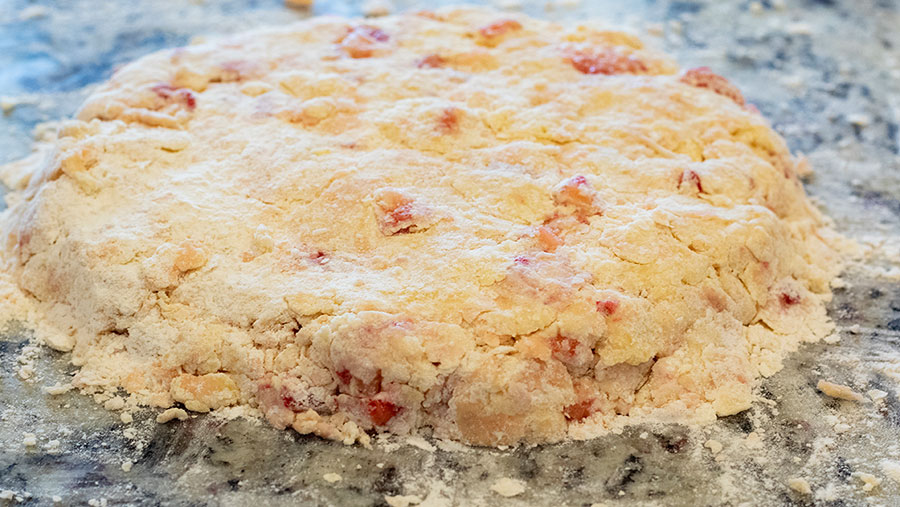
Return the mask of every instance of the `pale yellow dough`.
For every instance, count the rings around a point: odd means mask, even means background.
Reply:
[[[831,332],[824,305],[838,268],[840,239],[806,197],[785,143],[727,81],[705,70],[682,72],[673,62],[626,33],[557,25],[503,12],[466,8],[365,20],[322,18],[151,55],[123,68],[85,102],[76,119],[63,123],[51,151],[3,171],[14,191],[2,219],[6,271],[37,309],[39,337],[80,366],[75,387],[124,388],[142,403],[204,412],[234,405],[257,407],[273,425],[350,442],[366,439],[369,430],[407,434],[430,428],[434,435],[486,446],[591,437],[625,423],[648,420],[708,421],[749,408],[755,379],[778,372],[784,354]]]

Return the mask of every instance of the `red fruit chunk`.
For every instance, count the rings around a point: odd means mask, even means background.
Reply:
[[[590,52],[583,50],[575,51],[569,55],[568,59],[575,68],[582,73],[591,75],[598,74],[610,75],[619,74],[639,74],[648,70],[647,65],[636,57],[621,52],[613,48],[604,48],[596,52]]]
[[[435,54],[429,54],[418,60],[416,64],[417,68],[438,68],[442,67],[446,64],[446,60],[439,55]]]
[[[152,91],[160,97],[168,102],[183,104],[187,109],[193,111],[196,107],[196,96],[191,90],[183,88],[175,88],[168,84],[162,83],[151,88]]]
[[[800,303],[801,297],[794,293],[786,292],[782,292],[779,297],[781,304],[786,307],[794,305]]]
[[[709,67],[700,67],[687,70],[681,77],[680,81],[686,84],[702,88],[706,88],[716,93],[729,98],[739,105],[744,106],[745,100],[740,90],[725,78],[717,74],[713,73]]]
[[[596,302],[597,311],[602,313],[606,315],[610,315],[616,312],[619,306],[619,302],[615,300],[601,300]]]
[[[564,359],[571,359],[575,355],[577,347],[579,343],[578,341],[558,334],[556,337],[551,340],[550,345],[551,350],[556,354],[560,355]]]
[[[564,204],[573,205],[579,208],[588,209],[594,205],[593,190],[585,177],[581,175],[578,175],[565,180],[560,184],[556,193],[555,200],[560,204]]]
[[[444,109],[438,119],[438,131],[445,133],[453,133],[458,131],[459,115],[459,109],[451,107]]]
[[[386,400],[373,399],[368,401],[367,407],[368,413],[373,423],[377,426],[383,426],[399,413],[400,409],[398,406]]]
[[[343,384],[349,384],[353,377],[352,376],[348,370],[342,370],[335,373]]]
[[[282,393],[282,402],[285,407],[293,411],[297,412],[305,410],[305,407],[292,396],[287,393]]]
[[[703,192],[703,188],[701,180],[698,174],[692,170],[684,170],[679,177],[678,185],[680,189],[686,186],[691,188],[695,188],[699,192]]]
[[[565,407],[564,414],[567,419],[575,421],[580,421],[591,415],[591,409],[593,401],[591,398]]]
[[[388,34],[379,28],[365,25],[354,28],[346,35],[339,40],[340,46],[347,54],[353,58],[367,58],[372,56],[376,47],[381,43],[387,42],[390,38]]]
[[[549,252],[554,252],[557,248],[563,244],[563,240],[550,228],[546,226],[541,226],[537,228],[537,241],[542,250]]]
[[[483,37],[492,38],[500,36],[509,32],[518,30],[522,28],[522,25],[518,21],[510,19],[503,19],[491,23],[480,28],[479,32]]]

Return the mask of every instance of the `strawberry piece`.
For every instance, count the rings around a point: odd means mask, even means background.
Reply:
[[[284,406],[292,411],[297,412],[303,411],[307,408],[298,401],[290,394],[286,392],[282,392],[281,398]]]
[[[486,38],[494,38],[510,32],[519,30],[523,27],[518,21],[511,19],[503,19],[491,23],[480,28],[479,33]]]
[[[745,100],[741,92],[738,88],[725,78],[711,71],[710,67],[700,67],[686,70],[679,80],[684,83],[693,86],[701,88],[706,88],[716,93],[729,98],[742,107],[745,105]]]
[[[648,67],[643,61],[631,55],[623,53],[613,48],[606,47],[594,53],[584,50],[573,51],[567,58],[575,69],[585,74],[593,75],[598,74],[610,75],[619,74],[639,74],[647,71]]]
[[[596,212],[594,198],[595,192],[585,176],[578,175],[567,179],[562,182],[556,187],[554,197],[557,204],[574,206],[580,210],[587,212]]]
[[[170,103],[177,103],[181,104],[191,112],[196,108],[196,96],[193,91],[183,88],[177,88],[165,83],[159,83],[150,89],[161,98]]]
[[[515,263],[520,265],[527,266],[531,264],[531,260],[525,256],[515,256],[514,261]]]
[[[353,378],[349,371],[347,369],[336,372],[336,374],[340,380],[343,384],[349,384]]]
[[[801,302],[801,297],[795,293],[789,292],[782,292],[779,297],[781,304],[785,307],[792,306]]]
[[[564,414],[567,419],[575,421],[580,421],[590,416],[592,412],[591,410],[593,402],[593,399],[588,399],[565,407]]]
[[[596,302],[597,311],[606,315],[611,315],[616,312],[619,306],[619,301],[613,300],[600,300]]]
[[[458,131],[459,115],[459,109],[452,107],[444,109],[438,119],[438,131],[445,133],[453,133]]]
[[[687,188],[696,189],[697,192],[704,192],[701,180],[698,174],[692,170],[684,170],[679,177],[678,186],[680,188]]]
[[[546,226],[539,226],[537,229],[537,241],[542,250],[549,252],[554,252],[557,248],[563,244],[563,240],[550,228]]]
[[[577,347],[579,343],[578,341],[559,334],[550,341],[550,347],[554,354],[562,357],[562,359],[570,359],[575,356]]]
[[[446,59],[441,56],[437,54],[430,54],[423,57],[417,61],[416,66],[419,68],[438,68],[443,67],[446,63]]]
[[[368,415],[376,426],[382,426],[386,424],[395,416],[400,412],[400,407],[386,400],[374,399],[368,401],[367,406]]]
[[[379,28],[367,25],[363,25],[354,28],[346,35],[339,40],[340,46],[351,58],[368,58],[374,55],[375,49],[380,45],[387,42],[390,38],[388,34]]]

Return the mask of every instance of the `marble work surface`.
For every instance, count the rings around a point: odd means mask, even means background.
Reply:
[[[900,483],[884,460],[900,460],[900,156],[900,3],[893,0],[704,0],[563,0],[514,2],[497,0],[497,6],[561,21],[595,17],[631,27],[650,43],[676,55],[685,66],[708,65],[732,79],[788,139],[793,149],[808,155],[816,172],[806,186],[843,232],[861,241],[871,257],[848,270],[830,308],[840,331],[840,343],[808,345],[788,359],[784,370],[761,383],[755,408],[705,427],[640,426],[593,441],[504,450],[472,449],[423,439],[383,441],[368,450],[278,431],[256,421],[206,416],[157,426],[154,411],[139,412],[131,425],[76,392],[49,397],[41,388],[65,380],[72,369],[64,355],[41,349],[34,351],[36,375],[27,383],[17,377],[18,358],[27,345],[27,333],[12,325],[0,337],[0,504],[52,505],[56,496],[65,505],[337,505],[358,506],[423,503],[429,505],[835,505],[900,505]],[[322,0],[310,11],[285,9],[277,0],[219,0],[47,1],[0,0],[0,91],[6,111],[0,119],[0,163],[28,154],[35,125],[70,115],[93,84],[108,77],[115,66],[159,48],[183,44],[196,35],[236,31],[258,25],[287,23],[314,13],[360,14],[363,2]],[[863,391],[880,390],[887,394],[879,402],[854,403],[825,397],[814,388],[822,377]],[[501,477],[523,481],[526,491],[508,499],[490,490]],[[397,1],[394,9],[433,7],[446,1]],[[789,479],[806,478],[812,493],[804,494],[788,487]],[[328,482],[325,474],[340,474],[341,481]]]

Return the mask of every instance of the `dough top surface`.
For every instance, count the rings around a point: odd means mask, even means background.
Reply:
[[[369,20],[321,18],[150,55],[118,71],[61,130],[47,159],[25,171],[2,222],[15,277],[55,328],[45,339],[56,348],[72,351],[80,386],[122,386],[146,403],[203,411],[236,404],[257,407],[274,425],[351,441],[371,429],[405,434],[429,426],[437,435],[487,445],[591,437],[616,423],[660,414],[702,421],[748,408],[754,379],[777,372],[784,353],[831,330],[823,305],[837,269],[836,237],[806,197],[798,177],[799,165],[780,138],[732,84],[707,69],[680,70],[673,61],[622,32],[558,25],[507,13],[465,7]]]

